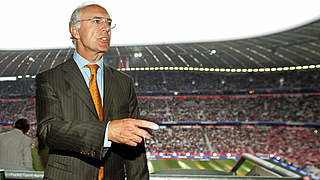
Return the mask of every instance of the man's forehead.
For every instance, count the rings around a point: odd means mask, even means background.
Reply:
[[[107,11],[102,7],[95,5],[91,5],[86,7],[81,10],[81,18],[85,18],[100,17],[109,17],[109,15]]]

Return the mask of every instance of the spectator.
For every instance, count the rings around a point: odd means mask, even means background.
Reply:
[[[29,130],[30,126],[27,119],[18,119],[15,123],[13,129],[7,132],[0,134],[0,142],[1,146],[0,151],[0,163],[3,169],[12,169],[29,170],[33,170],[31,150],[32,148],[32,139],[29,137],[25,135]]]

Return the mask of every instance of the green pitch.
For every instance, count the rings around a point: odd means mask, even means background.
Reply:
[[[150,173],[161,170],[168,169],[175,169],[179,168],[186,169],[207,169],[219,171],[228,172],[230,171],[237,161],[238,160],[230,160],[220,159],[218,160],[203,161],[195,160],[148,160],[148,165],[149,171]],[[238,174],[236,175],[242,176],[246,175],[255,165],[255,164],[249,161],[245,161],[244,163],[236,173]]]
[[[218,160],[210,160],[206,161],[194,160],[148,160],[148,165],[149,171],[150,173],[161,170],[170,169],[207,169],[219,171],[228,172],[230,171],[237,161],[238,160],[232,160],[220,159]],[[255,165],[255,164],[251,162],[246,160],[236,173],[240,176],[243,176],[249,172]],[[37,154],[37,149],[34,148],[32,151],[33,159],[33,165],[36,171],[43,171],[44,169],[41,164],[40,158],[38,152]]]

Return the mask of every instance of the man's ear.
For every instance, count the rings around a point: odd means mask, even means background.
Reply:
[[[71,26],[71,30],[72,36],[74,39],[79,39],[80,36],[79,35],[78,28],[77,30],[76,26]]]

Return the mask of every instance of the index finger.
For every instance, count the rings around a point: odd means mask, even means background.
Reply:
[[[136,120],[136,126],[141,127],[147,128],[151,129],[156,130],[160,128],[158,124],[148,121],[144,120]]]

